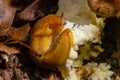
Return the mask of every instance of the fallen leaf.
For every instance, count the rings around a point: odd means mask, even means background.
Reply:
[[[20,51],[13,47],[10,47],[2,43],[0,43],[0,51],[7,53],[8,55],[12,55],[15,54],[20,53]]]
[[[20,13],[18,15],[20,19],[25,20],[31,21],[36,19],[38,17],[35,17],[35,14],[39,6],[39,4],[41,0],[35,0],[34,2],[25,9]]]
[[[17,28],[11,27],[8,32],[8,33],[13,39],[23,41],[21,40],[25,40],[26,36],[27,36],[30,29],[30,25],[28,24],[27,24],[19,28]]]
[[[12,0],[3,0],[4,2],[3,1],[4,5],[3,3],[4,9],[4,14],[2,16],[2,24],[1,25],[11,26],[13,22],[15,15],[15,14],[18,9],[19,11],[21,7],[20,6],[18,7],[13,6],[12,4]]]
[[[3,77],[0,76],[0,80],[4,80]]]
[[[0,27],[0,36],[8,35],[7,34],[7,33],[13,22],[15,15],[16,11],[21,9],[21,7],[20,6],[16,7],[12,5],[12,0],[1,0],[0,3],[0,7],[1,11],[0,16],[1,14],[1,20],[0,24],[1,22]],[[1,6],[2,6],[2,7],[1,8]]]

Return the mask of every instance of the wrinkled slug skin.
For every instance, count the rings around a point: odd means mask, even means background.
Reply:
[[[45,17],[37,22],[32,30],[32,32],[30,40],[30,44],[33,49],[38,53],[42,54],[42,56],[41,57],[36,55],[35,53],[31,52],[30,51],[30,55],[33,61],[41,67],[46,68],[52,68],[65,64],[67,58],[74,40],[73,39],[73,35],[70,29],[65,29],[61,34],[62,28],[62,26],[60,21],[62,20],[61,17],[59,17],[55,15],[49,15]]]
[[[31,37],[40,36],[38,37],[43,36],[47,36],[58,35],[61,31],[63,28],[62,26],[61,26],[64,21],[62,17],[52,14],[48,14],[50,15],[44,17],[36,22],[36,23],[33,28],[31,34],[32,32]]]

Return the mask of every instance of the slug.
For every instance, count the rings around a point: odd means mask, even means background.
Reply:
[[[65,64],[68,57],[70,51],[73,44],[74,39],[73,36],[72,31],[69,29],[63,29],[64,27],[62,25],[64,21],[63,18],[54,14],[50,14],[37,21],[32,30],[31,29],[30,41],[30,45],[38,54],[37,56],[34,52],[30,52],[31,59],[37,64],[41,67],[44,68],[54,68],[61,65]],[[42,56],[39,56],[40,55]]]

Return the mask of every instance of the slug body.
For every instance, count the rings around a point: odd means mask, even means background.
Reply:
[[[39,54],[41,54],[41,56],[39,56],[32,52],[30,52],[30,55],[33,61],[40,66],[44,68],[52,68],[65,64],[67,58],[71,48],[73,44],[73,35],[70,29],[67,29],[63,30],[63,28],[62,24],[64,20],[59,16],[52,14],[48,14],[50,15],[46,16],[43,18],[37,21],[37,22],[34,26],[31,33],[30,42],[30,46]]]

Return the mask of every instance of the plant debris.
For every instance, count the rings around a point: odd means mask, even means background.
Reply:
[[[111,1],[107,0],[88,0],[88,3],[92,11],[94,11],[97,15],[108,18],[113,17],[115,17],[120,18],[120,7],[119,3],[120,5],[120,0],[109,0]]]
[[[30,29],[30,25],[28,24],[26,24],[21,27],[17,28],[11,27],[8,32],[8,35],[14,39],[16,40],[23,41],[24,41],[28,34]]]
[[[9,47],[4,44],[0,43],[0,51],[7,53],[7,55],[11,55],[16,54],[21,52],[13,47]]]
[[[34,2],[21,12],[18,14],[19,18],[23,20],[27,20],[32,21],[30,20],[34,20],[38,17],[35,17],[36,12],[38,8],[41,1],[42,0],[35,0]]]

